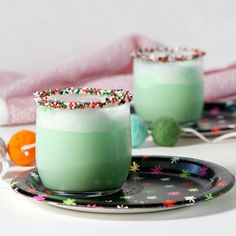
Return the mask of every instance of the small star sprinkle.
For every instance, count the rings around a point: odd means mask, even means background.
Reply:
[[[163,204],[164,207],[172,207],[176,205],[176,202],[172,200],[166,200]]]
[[[156,200],[157,198],[157,196],[147,196],[145,197],[149,200]]]
[[[190,176],[191,174],[191,173],[188,169],[183,169],[181,174],[180,172],[180,177],[182,178],[186,178]]]
[[[161,181],[164,182],[170,181],[170,177],[164,177],[166,178],[161,178]]]
[[[130,171],[135,173],[136,172],[140,170],[139,167],[140,169],[140,165],[133,161],[132,165],[130,167]]]
[[[36,195],[38,196],[34,196],[33,198],[39,201],[44,201],[45,199],[46,198],[42,195]]]
[[[211,200],[215,198],[216,197],[213,197],[212,193],[207,193],[209,194],[205,194],[205,198],[206,202],[207,200]]]
[[[179,158],[177,157],[172,157],[171,160],[171,164],[174,164],[178,162],[179,160]]]
[[[190,203],[195,203],[196,197],[194,196],[187,196],[183,198]]]
[[[189,188],[188,191],[191,192],[198,192],[200,190],[197,188]]]
[[[76,204],[76,200],[74,199],[68,198],[64,200],[63,199],[63,204],[66,205],[71,206],[75,206]]]
[[[98,206],[95,204],[87,204],[86,207],[89,208],[96,208]]]
[[[123,195],[125,196],[121,196],[120,199],[129,200],[133,198],[133,196],[127,195]]]
[[[39,180],[39,175],[34,172],[31,172],[30,174],[35,180],[36,181],[38,182]]]
[[[205,177],[203,176],[207,175],[208,167],[206,166],[202,166],[199,171],[199,177]]]
[[[181,193],[177,191],[172,191],[174,192],[168,192],[167,195],[170,196],[179,196]]]
[[[160,165],[156,166],[155,164],[155,166],[151,168],[151,173],[154,175],[159,175],[163,172],[161,172],[162,169]]]
[[[151,158],[152,157],[146,155],[142,157],[142,160],[147,160]]]
[[[218,186],[224,187],[227,186],[227,183],[221,180],[217,180],[219,181],[216,181],[215,185]]]
[[[128,206],[121,205],[117,205],[117,208],[120,209],[128,209]]]

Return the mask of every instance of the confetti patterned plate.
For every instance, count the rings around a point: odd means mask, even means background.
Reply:
[[[190,127],[196,130],[206,136],[215,136],[223,134],[232,131],[236,129],[236,102],[234,101],[227,101],[229,102],[207,103],[205,104],[204,108],[203,117],[197,121],[184,124],[183,127]],[[185,134],[182,136],[194,136],[191,134]]]
[[[11,185],[14,190],[18,193],[31,198],[36,201],[45,202],[51,205],[72,210],[81,211],[103,213],[132,213],[162,211],[185,206],[190,206],[200,202],[206,202],[220,196],[230,190],[234,184],[234,178],[230,172],[224,168],[218,165],[200,160],[180,157],[162,156],[133,156],[130,168],[130,172],[126,182],[118,193],[108,196],[83,199],[68,195],[58,195],[45,188],[42,183],[36,169],[24,173],[20,176],[12,180]]]
[[[236,129],[236,101],[227,101],[227,102],[205,103],[204,108],[203,114],[202,118],[201,118],[195,122],[190,122],[182,124],[182,127],[190,127],[196,130],[201,133],[205,136],[215,136],[223,134],[232,131]],[[188,133],[183,133],[182,137],[197,137],[192,134]],[[131,106],[131,113],[135,113],[133,106],[132,108]]]

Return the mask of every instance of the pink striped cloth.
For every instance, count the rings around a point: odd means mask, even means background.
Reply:
[[[204,81],[204,93],[205,101],[209,102],[221,99],[225,99],[236,96],[236,63],[224,68],[216,69],[208,71],[205,72]]]
[[[115,42],[93,53],[77,57],[70,62],[55,69],[47,72],[39,73],[30,76],[6,72],[0,72],[0,125],[11,125],[33,123],[35,122],[35,106],[32,94],[34,91],[59,87],[86,87],[115,88],[121,88],[132,91],[132,61],[130,57],[131,52],[139,48],[156,46],[156,44],[144,36],[136,35],[131,35]],[[205,101],[211,101],[220,98],[224,98],[232,95],[236,95],[236,64],[224,69],[206,72],[205,79]]]

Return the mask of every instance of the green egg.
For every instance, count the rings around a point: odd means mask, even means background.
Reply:
[[[153,122],[152,125],[151,130],[151,134],[155,143],[161,146],[174,146],[177,142],[179,138],[181,131],[179,124],[173,119],[168,117],[162,117]]]

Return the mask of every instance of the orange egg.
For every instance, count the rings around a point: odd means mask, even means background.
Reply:
[[[35,132],[27,130],[21,130],[13,135],[10,140],[8,144],[8,150],[9,156],[13,163],[18,164],[16,165],[24,166],[29,165],[35,161],[35,147],[31,147],[29,146],[33,146],[34,143],[35,145],[35,140],[36,136]],[[27,147],[28,146],[29,147],[27,150],[23,147]]]

